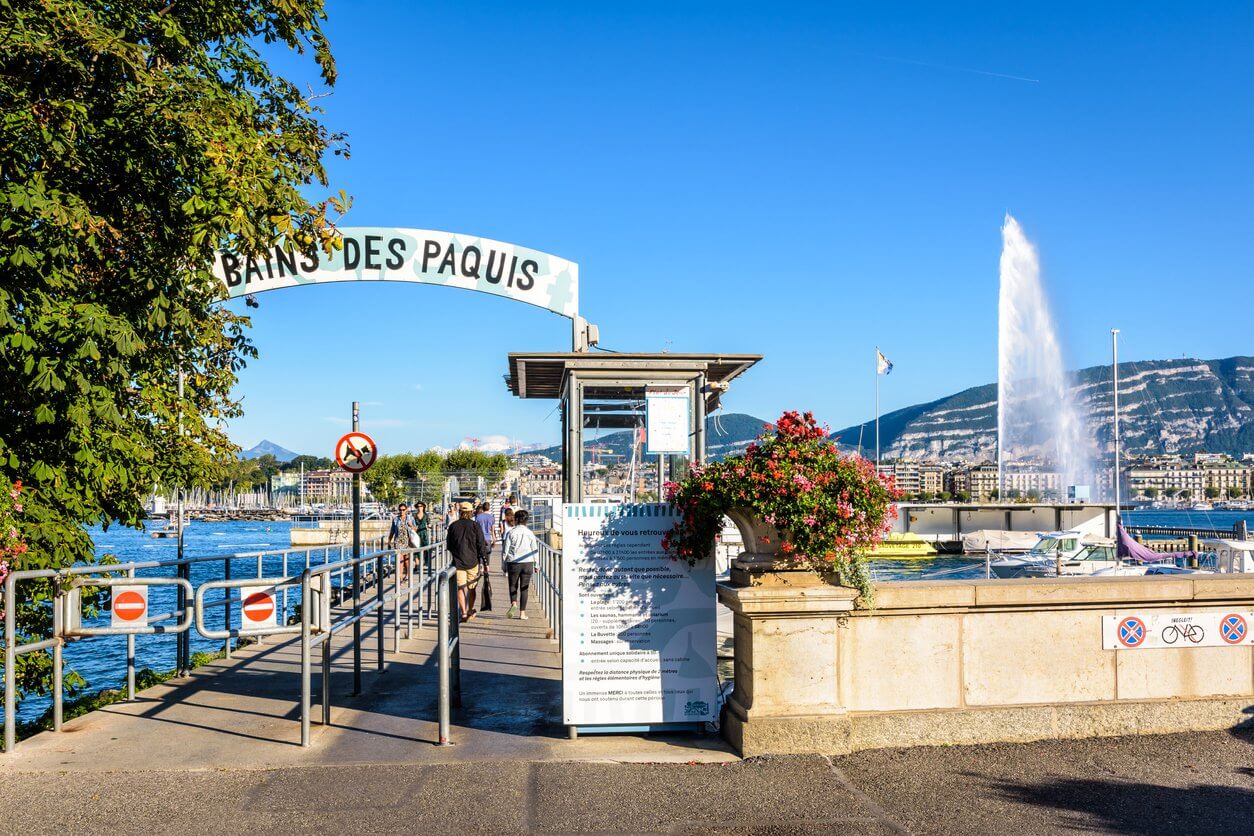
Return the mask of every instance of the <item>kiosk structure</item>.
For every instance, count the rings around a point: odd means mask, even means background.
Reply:
[[[676,478],[688,463],[706,462],[705,416],[717,408],[731,381],[762,359],[759,355],[575,353],[509,355],[508,388],[518,397],[560,400],[563,431],[563,505],[560,511],[564,545],[559,565],[563,686],[562,717],[572,738],[581,732],[638,732],[702,728],[718,715],[715,580],[712,555],[691,566],[671,559],[661,543],[677,520],[678,510],[666,502],[610,504],[584,501],[585,430],[645,430],[645,451],[658,459],[658,488],[661,495],[667,457]]]

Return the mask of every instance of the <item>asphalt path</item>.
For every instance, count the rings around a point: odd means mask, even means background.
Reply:
[[[426,764],[371,764],[250,769],[0,773],[0,833],[131,832],[211,833],[261,831],[273,833],[351,832],[792,834],[991,833],[1245,834],[1254,832],[1254,732],[1242,731],[1021,744],[869,751],[843,757],[769,757],[730,763],[669,764],[510,761]]]

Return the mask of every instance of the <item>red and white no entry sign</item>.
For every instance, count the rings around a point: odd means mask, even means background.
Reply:
[[[242,621],[244,628],[252,628],[276,626],[276,621],[275,591],[273,587],[240,587]]]
[[[145,621],[148,607],[148,587],[143,585],[117,586],[113,587],[111,610],[111,626],[116,628],[131,626]]]
[[[372,465],[377,457],[377,449],[373,439],[364,433],[357,431],[353,431],[340,438],[336,445],[335,456],[337,464],[343,469],[352,473],[362,473]]]

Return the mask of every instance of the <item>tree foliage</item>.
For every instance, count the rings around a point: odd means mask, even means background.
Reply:
[[[230,393],[240,367],[255,354],[245,335],[246,319],[217,304],[223,292],[209,270],[216,248],[254,252],[283,240],[307,252],[330,245],[327,214],[343,207],[342,199],[310,203],[302,189],[325,182],[323,154],[342,151],[342,139],[322,126],[318,110],[295,85],[272,70],[260,51],[287,48],[311,55],[325,84],[333,84],[336,70],[321,28],[322,0],[115,0],[0,0],[0,483],[22,480],[26,505],[19,525],[28,548],[20,568],[62,566],[94,557],[85,524],[139,524],[143,496],[156,484],[209,484],[235,454],[219,420],[240,413]],[[24,604],[48,596],[48,588],[23,584]],[[187,374],[184,395],[178,396],[178,368]]]
[[[454,450],[445,455],[431,450],[417,454],[407,453],[381,457],[363,476],[373,496],[380,501],[390,505],[404,501],[424,501],[430,504],[444,500],[443,486],[447,476],[454,475],[460,478],[482,476],[488,484],[497,482],[510,466],[509,457],[503,454],[490,454],[474,450]]]

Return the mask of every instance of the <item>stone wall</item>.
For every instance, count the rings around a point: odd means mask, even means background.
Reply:
[[[880,584],[874,610],[853,610],[852,591],[797,581],[780,583],[785,573],[753,577],[743,573],[719,588],[720,599],[736,613],[736,686],[723,721],[726,735],[746,755],[774,752],[839,752],[890,746],[935,745],[1216,729],[1254,722],[1254,646],[1103,650],[1102,617],[1163,610],[1188,613],[1254,609],[1254,576],[1209,576],[917,582]]]

